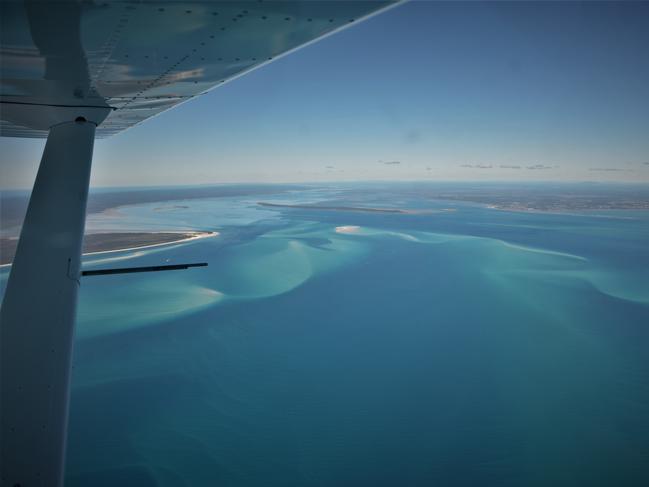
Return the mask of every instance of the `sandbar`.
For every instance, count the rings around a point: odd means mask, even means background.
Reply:
[[[88,234],[84,236],[83,255],[120,251],[134,250],[178,243],[204,238],[218,236],[219,232],[169,232],[119,232]],[[0,266],[9,265],[13,260],[18,242],[18,238],[1,238],[0,243]]]

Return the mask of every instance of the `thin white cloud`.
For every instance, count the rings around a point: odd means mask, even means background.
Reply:
[[[486,169],[490,169],[494,167],[492,165],[474,164],[476,165],[468,164],[463,164],[458,167],[469,168]]]

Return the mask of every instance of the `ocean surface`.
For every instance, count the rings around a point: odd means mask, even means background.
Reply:
[[[89,231],[195,230],[220,232],[218,236],[175,245],[85,256],[85,269],[208,261],[209,267],[183,271],[83,278],[81,289],[74,360],[66,486],[561,486],[649,486],[649,211],[602,211],[554,213],[510,212],[470,203],[432,200],[422,188],[333,185],[177,200],[149,201],[103,210],[88,217]],[[259,201],[284,204],[414,209],[410,214],[260,207]]]

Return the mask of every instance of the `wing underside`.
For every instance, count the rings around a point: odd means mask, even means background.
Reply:
[[[395,3],[387,1],[250,1],[215,2],[211,1],[145,1],[92,2],[52,1],[2,2],[0,104],[0,135],[19,137],[47,137],[47,117],[38,116],[46,107],[109,107],[110,113],[97,130],[97,137],[113,135],[275,59],[284,54],[352,24]]]

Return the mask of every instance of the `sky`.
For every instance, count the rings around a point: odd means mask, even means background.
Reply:
[[[541,180],[649,182],[649,3],[563,2],[425,2],[413,0],[269,64],[125,132],[96,142],[91,186],[133,186],[238,182],[275,182],[381,180],[486,181]],[[31,188],[45,140],[0,138],[0,189]]]

